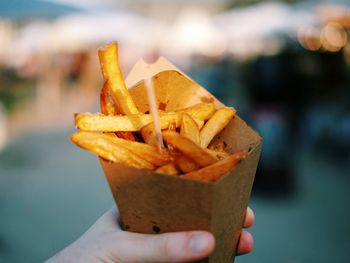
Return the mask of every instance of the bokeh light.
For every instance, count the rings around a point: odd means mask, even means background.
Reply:
[[[328,51],[334,52],[338,51],[343,47],[344,47],[347,42],[347,34],[344,29],[341,25],[337,23],[333,22],[329,23],[323,28],[321,32],[320,39],[322,46]]]
[[[320,31],[317,27],[313,26],[304,26],[299,29],[298,34],[298,40],[302,46],[306,49],[311,51],[315,51],[319,50],[322,46],[320,38]]]

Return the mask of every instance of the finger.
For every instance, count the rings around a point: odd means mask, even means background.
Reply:
[[[247,209],[244,222],[243,225],[243,227],[248,228],[252,226],[253,226],[255,218],[255,216],[253,210],[249,207],[247,207]]]
[[[238,247],[237,254],[240,255],[246,254],[252,251],[254,245],[254,241],[252,236],[248,231],[242,230],[240,238]]]
[[[178,232],[155,235],[149,235],[124,232],[119,232],[118,235],[123,242],[116,243],[115,251],[118,251],[117,258],[124,262],[184,262],[191,261],[207,257],[212,253],[215,245],[215,241],[213,235],[205,231],[189,231],[187,232]]]

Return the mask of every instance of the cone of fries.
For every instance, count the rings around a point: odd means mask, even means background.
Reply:
[[[100,63],[105,82],[100,95],[101,113],[93,114],[89,113],[75,114],[75,125],[80,130],[71,136],[71,140],[79,146],[97,154],[114,198],[119,209],[123,228],[128,231],[143,233],[158,233],[193,230],[206,230],[212,232],[216,240],[215,249],[211,256],[201,262],[233,262],[258,163],[262,145],[262,138],[237,115],[235,109],[225,106],[211,94],[164,58],[160,58],[153,64],[146,64],[143,60],[139,60],[124,81],[118,62],[118,47],[116,43],[112,43],[99,50]],[[150,104],[145,80],[151,80],[153,84],[158,118],[156,123]]]

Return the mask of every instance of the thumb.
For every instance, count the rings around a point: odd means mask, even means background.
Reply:
[[[214,248],[215,242],[213,235],[211,233],[204,231],[190,231],[186,232],[178,232],[155,235],[138,234],[127,232],[118,232],[119,238],[124,241],[117,243],[114,251],[118,254],[117,258],[124,262],[184,262],[191,261],[207,257],[211,254]],[[124,234],[124,237],[119,236]]]

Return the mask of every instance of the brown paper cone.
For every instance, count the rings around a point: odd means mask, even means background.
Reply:
[[[159,233],[192,230],[208,230],[214,234],[216,241],[215,249],[211,257],[200,262],[222,263],[233,261],[249,198],[262,145],[262,138],[242,120],[237,115],[229,124],[213,141],[221,140],[227,144],[226,151],[233,153],[238,150],[247,150],[250,154],[235,169],[214,183],[206,182],[185,180],[179,177],[155,173],[151,171],[137,169],[116,163],[111,163],[100,159],[101,164],[120,212],[122,221],[126,230],[141,233]],[[204,101],[212,101],[219,107],[223,106],[219,101],[203,88],[189,78],[164,58],[152,65],[148,65],[141,60],[136,64],[126,80],[127,85],[137,85],[129,90],[140,112],[145,112],[149,110],[147,95],[142,80],[147,77],[153,76],[155,91],[158,102],[165,104],[167,111],[183,108]]]

